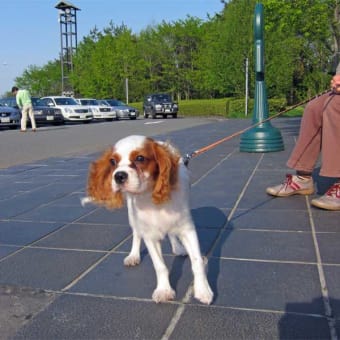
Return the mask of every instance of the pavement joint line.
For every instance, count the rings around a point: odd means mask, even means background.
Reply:
[[[319,246],[315,231],[315,226],[311,208],[311,206],[307,195],[305,199],[308,212],[309,213],[310,223],[315,251],[317,260],[317,267],[319,276],[321,292],[326,315],[328,319],[328,323],[331,337],[332,340],[338,340],[335,321],[330,302],[329,294],[325,276],[323,268],[321,255]]]
[[[107,258],[112,254],[114,253],[115,249],[117,249],[124,243],[132,237],[132,231],[131,234],[124,238],[124,239],[114,246],[104,255],[96,261],[84,271],[74,279],[66,286],[61,290],[64,291],[65,291],[69,289],[75,285],[77,283],[91,271],[95,268]]]
[[[179,306],[175,312],[174,316],[172,317],[170,322],[162,337],[161,336],[161,340],[167,340],[172,334],[177,324],[185,310],[186,305],[184,304],[189,302],[193,292],[193,288],[191,283],[188,289]]]
[[[34,244],[41,241],[62,230],[66,228],[70,223],[68,222],[61,222],[61,226],[55,230],[32,242],[28,244],[23,246],[21,244],[21,248],[14,252],[7,255],[2,258],[0,258],[0,263],[6,259],[7,259],[24,250],[28,248],[34,248]],[[81,218],[85,217],[94,211],[92,210],[86,214],[74,220],[75,221],[79,220]],[[95,208],[95,210],[98,209],[100,208]],[[28,221],[22,221],[25,222],[30,222]],[[57,223],[55,222],[50,222],[53,223]],[[33,221],[31,222],[35,222],[37,221]]]
[[[225,157],[219,161],[211,168],[204,174],[201,177],[191,184],[192,187],[199,183],[202,180],[207,176],[221,164],[226,160],[232,156],[236,151],[236,148],[229,153],[228,153],[226,157]]]
[[[236,261],[247,262],[253,262],[272,263],[292,264],[303,265],[313,265],[313,266],[317,265],[317,262],[304,261],[300,261],[280,260],[272,260],[266,259],[246,258],[226,257],[221,256],[215,257],[216,256],[211,256],[211,258],[226,260]]]
[[[161,304],[166,304],[177,305],[185,307],[193,307],[214,309],[225,310],[246,311],[250,312],[269,313],[277,314],[282,315],[292,315],[313,317],[323,319],[328,319],[328,317],[322,314],[308,313],[300,312],[296,312],[281,310],[268,309],[258,308],[251,308],[234,306],[212,305],[207,305],[196,303],[184,303],[182,298],[182,301],[173,300]],[[84,297],[88,297],[104,299],[108,299],[124,301],[131,301],[148,302],[154,304],[156,303],[150,298],[131,297],[111,295],[99,294],[91,293],[62,291],[56,290],[47,289],[43,292],[52,293],[58,295],[79,296]]]

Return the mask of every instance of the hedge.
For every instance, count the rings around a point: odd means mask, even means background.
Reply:
[[[204,99],[182,100],[179,103],[179,116],[220,116],[226,118],[248,118],[252,116],[254,107],[254,99],[249,99],[248,104],[248,115],[245,114],[245,99],[225,98],[219,99]],[[269,115],[278,113],[286,109],[286,100],[282,98],[277,99],[268,99]],[[298,108],[286,113],[285,116],[299,116],[303,113],[303,108]],[[143,102],[136,102],[129,105],[136,107],[142,115],[143,111]]]

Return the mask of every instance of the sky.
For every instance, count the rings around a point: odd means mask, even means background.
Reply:
[[[31,65],[40,67],[46,65],[50,61],[58,59],[61,47],[60,34],[60,27],[58,21],[58,10],[54,7],[61,1],[55,0],[13,0],[6,2],[6,8],[2,9],[0,24],[0,97],[12,88],[15,83],[15,78],[19,76]],[[71,0],[72,5],[81,9],[77,12],[77,34],[78,44],[95,26],[100,30],[109,26],[110,20],[116,25],[124,24],[134,33],[138,33],[150,25],[154,26],[163,22],[161,21],[171,22],[179,20],[185,20],[188,15],[206,20],[211,16],[222,11],[224,5],[218,0]]]

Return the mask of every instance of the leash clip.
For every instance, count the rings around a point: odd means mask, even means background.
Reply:
[[[189,162],[193,156],[194,153],[189,154],[188,152],[183,158],[184,165],[187,166],[188,166]]]

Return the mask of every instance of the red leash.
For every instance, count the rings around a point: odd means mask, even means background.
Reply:
[[[269,117],[246,128],[236,132],[217,141],[213,143],[199,149],[195,151],[190,154],[186,154],[184,158],[184,164],[187,165],[191,159],[199,155],[208,151],[225,142],[230,140],[235,137],[240,135],[249,130],[281,115],[295,108],[307,103],[316,98],[327,93],[333,91],[328,89],[328,90],[318,94],[311,98],[305,100],[292,106]]]

